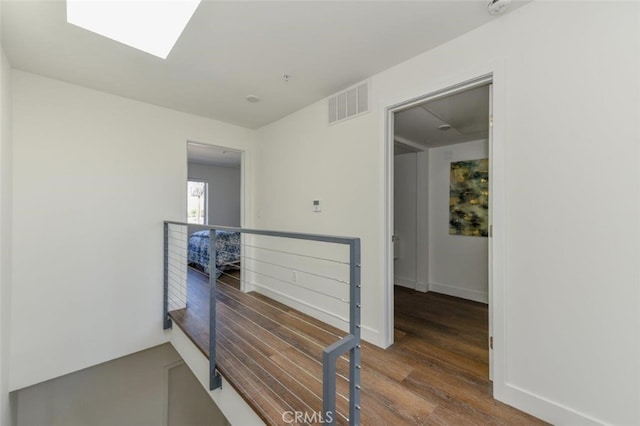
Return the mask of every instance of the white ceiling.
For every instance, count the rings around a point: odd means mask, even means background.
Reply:
[[[188,145],[188,161],[193,162],[222,167],[240,167],[241,163],[241,152],[223,148],[190,142]]]
[[[485,85],[421,104],[395,114],[394,129],[396,140],[396,154],[415,151],[415,149],[398,143],[404,141],[430,148],[434,147],[454,144],[488,138],[489,127],[489,86]],[[444,131],[437,127],[446,124],[450,125],[451,129]]]
[[[498,17],[488,15],[485,0],[371,1],[203,1],[167,59],[163,60],[66,23],[66,3],[58,0],[3,0],[2,43],[12,67],[122,96],[251,128],[263,126],[396,64],[454,38]],[[249,94],[262,98],[259,103],[249,103],[244,99]],[[288,83],[283,80],[284,73],[292,76]],[[510,10],[524,4],[516,1]]]

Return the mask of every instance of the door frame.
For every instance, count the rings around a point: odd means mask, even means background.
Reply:
[[[197,141],[190,139],[186,141],[186,166],[187,166],[185,183],[189,180],[188,171],[189,155],[188,157],[189,145],[198,145],[206,147],[221,149],[223,150],[237,152],[241,154],[240,169],[240,174],[241,178],[240,187],[240,227],[246,227],[245,218],[246,214],[245,205],[245,198],[247,194],[245,186],[247,181],[245,164],[246,152],[242,149],[216,144]]]
[[[240,228],[246,228],[251,226],[250,215],[247,207],[251,205],[247,185],[249,178],[247,164],[247,151],[241,148],[218,144],[204,142],[188,139],[185,145],[185,189],[186,191],[186,183],[189,179],[188,172],[189,157],[188,153],[189,149],[189,145],[197,145],[237,152],[241,154],[240,167]],[[253,275],[246,270],[246,262],[241,262],[241,277],[245,277],[240,282],[240,290],[246,292],[254,290],[249,284],[252,280]],[[243,234],[241,236],[243,244],[246,242],[247,235]],[[187,196],[185,191],[184,211],[186,214],[186,208]]]
[[[493,71],[454,83],[446,85],[385,107],[383,111],[384,117],[384,164],[385,170],[384,185],[385,201],[384,220],[384,297],[383,310],[384,326],[381,335],[384,347],[390,346],[394,340],[394,273],[392,236],[394,221],[394,114],[425,102],[449,96],[462,91],[485,85],[490,85],[490,111],[489,148],[490,200],[489,217],[490,233],[488,241],[488,262],[489,338],[493,342],[493,347],[487,342],[489,349],[489,378],[502,384],[505,377],[503,365],[505,348],[504,317],[505,310],[504,303],[504,231],[505,227],[504,196],[504,158],[503,123],[498,118],[502,117],[504,106],[504,88],[500,73]]]

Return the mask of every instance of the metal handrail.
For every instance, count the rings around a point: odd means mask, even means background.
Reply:
[[[210,235],[209,271],[210,293],[209,345],[210,391],[221,387],[222,382],[221,377],[216,368],[216,308],[217,288],[216,277],[217,273],[216,260],[216,231],[218,230],[248,234],[348,245],[349,249],[349,281],[350,289],[349,312],[349,334],[325,348],[323,352],[323,424],[336,424],[336,363],[338,358],[348,351],[350,355],[349,378],[349,425],[360,425],[360,407],[361,335],[361,249],[359,238],[302,233],[249,229],[235,227],[208,225],[196,225],[202,229],[209,229]],[[165,329],[172,327],[168,312],[168,256],[166,255],[168,247],[168,225],[188,226],[195,224],[173,221],[164,221],[164,290],[163,323]]]

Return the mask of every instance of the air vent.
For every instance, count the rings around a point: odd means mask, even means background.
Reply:
[[[369,86],[368,82],[364,82],[332,96],[328,100],[328,120],[329,124],[333,124],[351,118],[369,111]]]

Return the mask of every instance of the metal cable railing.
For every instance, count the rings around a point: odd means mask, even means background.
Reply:
[[[302,395],[278,396],[265,402],[273,409],[292,414],[297,406],[305,410],[304,420],[329,424],[344,423],[355,425],[360,424],[360,310],[360,239],[354,238],[214,226],[196,226],[201,232],[190,235],[189,228],[194,226],[185,223],[166,221],[164,225],[164,328],[171,328],[171,317],[177,313],[201,312],[197,306],[190,306],[191,288],[189,267],[195,267],[208,274],[208,294],[198,293],[198,297],[208,299],[210,390],[219,388],[222,382],[217,366],[217,343],[221,344],[220,360],[229,360],[228,370],[238,373],[244,382],[236,387],[256,392],[274,385],[283,389],[294,386]],[[260,340],[261,349],[274,354],[291,350],[302,364],[297,375],[253,347],[251,333],[270,337]],[[276,373],[268,384],[264,378],[252,377],[249,368],[240,368],[248,363],[257,363]],[[226,305],[217,306],[218,297],[238,306],[249,297],[253,305],[232,313]],[[218,280],[233,283],[235,288],[219,293]],[[310,338],[304,333],[316,329],[323,334],[323,339]],[[323,411],[313,413],[313,417],[306,416],[320,400]],[[330,331],[330,327],[316,321],[329,322],[345,333]],[[264,300],[265,296],[287,306],[283,307]],[[262,414],[270,421],[274,421],[272,412]],[[247,397],[252,401],[260,399],[256,395]]]

